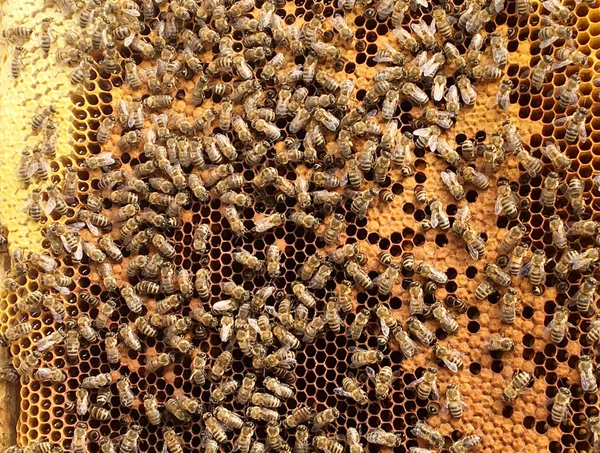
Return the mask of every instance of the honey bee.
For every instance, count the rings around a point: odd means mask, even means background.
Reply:
[[[203,385],[206,380],[207,367],[208,357],[204,352],[198,351],[194,354],[190,368],[192,372],[190,378],[193,383],[197,385]]]
[[[303,340],[306,343],[314,343],[315,339],[319,336],[323,334],[325,326],[327,325],[327,321],[325,316],[315,316],[310,322],[306,323],[306,320],[302,319],[298,319],[297,325],[295,325],[296,329],[304,333]]]
[[[508,266],[508,273],[513,276],[516,276],[520,274],[523,266],[523,261],[528,252],[529,248],[527,244],[521,243],[515,247],[511,256]]]
[[[354,347],[351,351],[352,351],[350,368],[357,368],[365,366],[379,363],[383,358],[383,353],[380,351],[372,349],[365,349]]]
[[[2,31],[2,38],[4,38],[10,42],[22,41],[27,41],[31,36],[33,32],[32,28],[23,25],[19,25],[14,27],[5,27]]]
[[[444,306],[439,302],[435,302],[431,307],[431,311],[435,319],[440,323],[440,327],[446,332],[450,334],[457,333],[459,326],[455,319],[451,317]]]
[[[88,451],[88,428],[86,424],[82,422],[78,422],[73,432],[73,437],[71,443],[71,451],[75,453],[84,453]]]
[[[409,331],[421,342],[425,345],[429,346],[435,343],[436,339],[435,335],[420,321],[416,317],[412,316],[407,319],[406,325]]]
[[[496,215],[500,215],[502,212],[510,218],[513,219],[517,217],[519,210],[519,200],[517,195],[513,193],[507,180],[502,180],[498,182],[498,194],[494,212]]]
[[[436,358],[444,363],[449,370],[455,373],[462,369],[464,365],[459,352],[453,349],[443,346],[436,344],[433,351]]]
[[[553,65],[553,69],[557,69],[571,64],[580,65],[586,67],[590,66],[590,60],[588,56],[583,51],[579,50],[572,45],[568,45],[557,49],[555,55],[557,62]]]
[[[90,403],[89,398],[89,392],[85,389],[79,387],[76,391],[76,411],[78,415],[82,416],[87,414],[89,407]]]
[[[246,416],[252,419],[260,421],[269,422],[277,422],[280,416],[277,411],[265,407],[251,406],[246,409]]]
[[[471,436],[466,436],[459,440],[453,443],[449,448],[449,453],[463,453],[472,451],[479,447],[481,443],[481,438],[476,435],[469,435]]]
[[[315,229],[320,225],[320,220],[311,214],[307,214],[302,211],[294,211],[289,214],[288,219],[298,226],[303,227],[309,229]],[[278,214],[274,214],[275,218],[282,222],[286,218],[282,215]]]
[[[400,370],[394,372],[391,367],[387,366],[380,369],[379,373],[376,373],[372,368],[368,367],[366,369],[367,373],[375,385],[376,397],[381,400],[389,398],[389,392],[391,391],[393,383],[398,379],[401,373]]]
[[[139,338],[128,324],[120,324],[118,330],[119,336],[123,341],[126,347],[136,351],[140,351],[142,346]]]
[[[438,432],[426,424],[421,422],[417,422],[412,430],[412,433],[419,438],[423,440],[437,449],[442,448],[445,442],[443,436]]]
[[[109,373],[101,373],[99,374],[90,376],[83,378],[81,382],[80,387],[84,389],[96,389],[110,385],[114,381]]]
[[[546,278],[545,266],[546,262],[546,258],[544,250],[539,249],[539,250],[534,251],[532,258],[521,270],[521,275],[528,275],[530,283],[534,286],[537,286],[545,284]]]
[[[461,418],[463,414],[463,407],[466,406],[462,399],[459,388],[457,384],[452,383],[447,385],[446,392],[446,407],[450,414],[455,418]]]
[[[348,331],[348,335],[354,340],[358,340],[362,334],[364,328],[369,323],[370,313],[367,309],[363,309],[357,313],[355,319],[349,327]]]
[[[144,395],[144,412],[146,413],[146,417],[150,423],[152,425],[156,426],[160,425],[162,421],[160,413],[158,409],[158,402],[154,395],[146,394],[148,395]]]
[[[28,213],[32,220],[37,222],[41,221],[42,217],[42,192],[38,189],[34,189],[34,191],[30,194],[28,202],[26,206]]]
[[[243,379],[236,396],[236,401],[240,404],[246,404],[250,399],[251,395],[254,390],[256,383],[256,376],[252,373],[246,373]]]
[[[250,398],[250,402],[255,405],[269,408],[274,409],[280,407],[282,403],[280,399],[275,396],[266,393],[258,392],[254,392]]]
[[[512,352],[515,347],[515,343],[512,339],[504,337],[504,335],[493,335],[488,339],[487,346],[489,351],[494,352]]]
[[[66,381],[66,376],[60,369],[53,367],[39,367],[33,374],[33,378],[38,381],[45,382],[58,383]]]
[[[529,73],[530,78],[533,88],[537,91],[541,90],[542,87],[549,74],[552,72],[553,60],[549,55],[544,55],[533,69]]]
[[[562,342],[566,335],[568,327],[572,327],[568,320],[569,311],[566,307],[559,306],[556,310],[552,319],[546,327],[544,331],[545,334],[549,334],[551,339],[553,343],[558,344]]]
[[[522,225],[514,225],[503,238],[499,245],[498,249],[501,254],[508,254],[521,240],[526,233],[526,228]]]
[[[357,403],[362,406],[366,405],[369,401],[366,392],[361,388],[361,384],[355,379],[356,378],[345,376],[342,382],[342,387],[334,388],[334,393],[338,395],[353,399]]]
[[[153,110],[165,108],[169,107],[173,103],[174,99],[171,95],[158,94],[160,95],[151,95],[144,99],[143,104],[146,108]]]
[[[123,439],[120,444],[119,453],[131,453],[137,451],[139,437],[142,430],[142,427],[136,424],[132,424],[127,430]]]
[[[579,361],[577,366],[580,377],[580,381],[583,391],[592,394],[597,392],[598,388],[597,380],[594,371],[594,363],[589,355],[582,355]]]
[[[598,284],[597,280],[592,277],[588,277],[583,280],[580,287],[570,300],[570,303],[575,304],[578,310],[585,314],[588,313],[590,306],[593,301],[593,297],[595,293]]]
[[[517,297],[517,291],[513,288],[508,288],[506,292],[502,297],[501,302],[501,315],[502,319],[505,323],[510,324],[514,323],[516,315],[516,308],[520,301]]]
[[[214,363],[210,373],[211,380],[215,381],[219,381],[223,377],[225,373],[230,367],[233,361],[233,357],[231,351],[225,350],[218,356]]]
[[[12,59],[10,66],[11,76],[15,79],[19,77],[21,71],[25,66],[22,60],[23,55],[25,51],[23,47],[19,45],[14,48]],[[3,30],[3,32],[7,30]]]
[[[551,418],[552,422],[558,425],[566,421],[570,415],[569,403],[571,403],[572,399],[571,393],[569,389],[565,387],[560,387],[556,396],[554,400],[551,412]]]
[[[503,390],[502,395],[502,400],[506,403],[512,403],[518,396],[524,388],[528,386],[533,379],[532,375],[528,372],[517,370],[514,374],[510,382],[507,387]]]
[[[159,353],[158,355],[149,359],[146,365],[146,371],[151,372],[155,372],[160,369],[170,365],[174,360],[174,355],[167,353]]]
[[[264,307],[267,300],[270,297],[274,294],[276,289],[275,286],[268,285],[261,288],[255,293],[250,302],[250,307],[256,312],[260,311]]]

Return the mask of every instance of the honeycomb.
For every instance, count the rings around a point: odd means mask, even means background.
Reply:
[[[532,87],[532,69],[543,57],[569,45],[564,38],[542,48],[540,32],[550,11],[534,0],[527,15],[519,15],[514,1],[502,5],[481,28],[484,37],[495,32],[506,38],[507,61],[500,79],[472,84],[478,98],[473,106],[463,105],[442,136],[465,157],[464,142],[470,138],[482,152],[507,119],[516,125],[525,151],[544,163],[532,177],[512,153],[489,178],[489,189],[479,190],[465,183],[466,195],[458,203],[445,187],[440,174],[451,166],[437,154],[414,147],[414,175],[394,163],[379,185],[369,170],[360,189],[379,186],[392,192],[392,202],[372,201],[364,219],[357,215],[348,196],[337,206],[311,206],[307,211],[322,221],[316,229],[296,225],[289,220],[260,234],[250,231],[238,238],[226,216],[227,204],[212,192],[206,203],[193,196],[172,214],[173,226],[152,227],[147,210],[167,211],[149,201],[150,195],[139,192],[140,215],[145,215],[141,230],[159,233],[174,245],[174,256],[148,241],[133,253],[122,238],[121,205],[110,197],[127,183],[106,187],[107,176],[122,171],[139,176],[140,166],[152,161],[147,130],[158,130],[152,114],[173,114],[168,126],[175,137],[186,137],[185,119],[194,125],[211,107],[221,112],[229,90],[237,88],[243,77],[237,72],[216,73],[198,107],[191,99],[201,76],[186,63],[176,71],[168,108],[149,108],[149,73],[161,63],[138,42],[158,44],[163,37],[183,62],[185,29],[195,35],[222,27],[213,10],[226,5],[229,16],[234,5],[251,5],[239,15],[259,20],[270,5],[284,28],[302,27],[318,15],[324,16],[318,39],[339,48],[339,57],[318,62],[317,70],[324,70],[338,82],[355,82],[347,110],[363,105],[377,77],[393,64],[376,61],[380,51],[398,48],[392,16],[381,11],[397,3],[352,1],[237,2],[90,2],[75,5],[66,0],[52,4],[4,2],[2,27],[27,26],[35,30],[30,40],[23,40],[23,66],[17,78],[11,76],[15,42],[4,42],[1,82],[8,94],[2,97],[3,180],[0,184],[6,263],[0,318],[3,332],[21,322],[31,322],[31,331],[2,348],[4,371],[20,367],[45,338],[57,332],[79,332],[81,344],[75,361],[69,361],[66,342],[45,350],[30,372],[0,386],[0,398],[4,404],[2,445],[43,452],[40,441],[62,450],[74,449],[78,423],[86,426],[86,449],[95,452],[111,444],[126,453],[125,436],[136,423],[141,427],[137,448],[144,452],[163,448],[166,428],[173,427],[185,452],[206,448],[206,427],[200,414],[186,414],[183,421],[164,406],[183,395],[201,402],[208,412],[222,406],[247,419],[246,407],[230,396],[217,405],[211,398],[220,383],[232,378],[240,383],[248,372],[257,374],[257,391],[264,392],[264,377],[277,375],[295,390],[276,410],[281,420],[303,405],[317,412],[336,407],[341,415],[319,433],[343,444],[348,428],[357,428],[366,452],[383,450],[365,438],[377,428],[401,436],[395,451],[434,447],[414,435],[415,423],[424,421],[444,437],[444,449],[473,434],[482,438],[477,452],[594,452],[589,419],[599,416],[596,393],[584,392],[578,370],[580,356],[596,352],[585,336],[594,327],[596,300],[586,314],[569,304],[587,277],[595,275],[595,264],[586,271],[572,270],[565,279],[556,277],[555,267],[562,254],[553,241],[549,218],[557,214],[567,225],[582,218],[593,220],[598,209],[594,144],[600,141],[597,101],[600,88],[595,85],[600,12],[593,4],[567,2],[576,45],[589,59],[588,65],[573,64],[551,71],[540,90]],[[311,344],[299,334],[294,367],[264,370],[234,341],[223,341],[219,329],[204,327],[195,319],[181,334],[193,350],[179,351],[162,327],[155,338],[138,332],[142,344],[138,352],[118,334],[118,360],[109,360],[105,344],[125,324],[137,330],[136,319],[169,320],[160,303],[170,294],[162,282],[157,294],[140,293],[144,306],[139,314],[125,300],[123,288],[139,285],[148,263],[129,277],[127,268],[135,257],[164,255],[176,270],[210,270],[209,299],[202,299],[197,291],[169,312],[180,319],[229,299],[221,284],[229,279],[254,295],[268,285],[276,290],[265,303],[278,309],[285,294],[294,300],[292,287],[307,259],[356,242],[363,257],[358,260],[373,280],[387,269],[379,260],[380,252],[389,252],[394,262],[402,265],[407,253],[443,271],[448,281],[432,289],[430,282],[405,266],[388,296],[352,285],[352,310],[343,313],[340,332],[325,325]],[[292,116],[275,118],[276,140],[251,126],[252,143],[265,138],[272,142],[256,166],[242,160],[248,148],[237,131],[220,128],[220,116],[208,128],[196,127],[194,134],[204,140],[219,132],[230,139],[239,157],[223,159],[245,180],[240,192],[252,197],[252,205],[238,209],[248,231],[270,215],[300,211],[297,200],[269,183],[264,190],[252,183],[263,168],[276,168],[278,175],[292,182],[333,168],[339,178],[345,163],[336,141],[340,134],[321,127],[326,143],[318,149],[317,163],[278,163],[288,137],[300,140],[306,153],[307,130],[290,131]],[[450,310],[460,329],[449,336],[427,309],[418,317],[435,335],[437,343],[460,352],[464,367],[455,373],[434,357],[432,348],[420,344],[416,356],[406,359],[394,337],[381,347],[382,329],[374,312],[358,340],[351,339],[350,327],[360,311],[384,304],[404,328],[410,315],[409,289],[412,282],[422,282],[426,308],[451,296],[467,302],[464,312]],[[513,324],[502,323],[501,300],[507,292],[503,287],[479,301],[475,296],[487,263],[507,264],[498,247],[509,229],[521,223],[528,229],[523,242],[545,254],[546,285],[534,287],[523,275],[511,279],[520,301]],[[106,271],[87,248],[81,257],[52,231],[75,224],[97,195],[102,198],[98,236],[85,223],[74,235],[92,246],[110,236],[123,254],[123,259],[104,258],[114,271],[114,283],[100,274]],[[20,149],[39,146],[43,132],[31,133],[31,117],[47,104],[56,110],[44,124],[56,124],[56,152],[47,158],[50,168],[47,180],[34,175],[26,188],[19,179]],[[469,228],[485,240],[485,257],[474,261],[461,238],[447,230],[423,227],[432,210],[416,201],[417,184],[440,200],[453,225],[463,206],[470,207]],[[77,84],[70,83],[79,61],[65,61],[58,52],[75,47],[68,32],[76,31],[85,44],[101,26],[103,17],[116,18],[110,29],[117,48],[115,71],[108,71],[105,48],[85,48],[91,60],[90,74]],[[576,106],[560,107],[558,92],[575,73],[581,78],[578,105],[588,108],[587,141],[567,144],[565,127],[557,119],[575,114]],[[35,222],[23,207],[35,189],[43,191],[43,209],[48,201],[47,186],[52,183],[62,190],[73,168],[77,176],[76,195],[61,215],[56,209]],[[77,411],[77,391],[85,379],[103,373],[111,375],[106,421]],[[350,367],[355,348],[381,349],[384,358],[372,367],[377,371],[389,366],[397,375],[387,399],[378,399],[364,367]],[[553,207],[543,206],[540,193],[551,171],[558,171],[561,181],[581,180],[586,213],[578,216],[564,191],[560,189]],[[280,276],[251,272],[233,258],[238,246],[265,261],[271,244],[282,250]],[[324,315],[327,302],[349,276],[337,263],[321,288],[311,290],[317,301],[308,319]],[[234,357],[223,378],[194,384],[193,359],[202,352],[208,356],[208,373],[226,350]],[[392,114],[402,133],[425,127],[424,109],[403,97]],[[499,181],[506,178],[520,199],[517,219],[494,215]],[[281,85],[261,77],[265,61],[250,63],[251,77],[262,84],[261,107],[275,108]],[[412,383],[435,365],[441,400],[419,399]],[[370,402],[364,407],[335,392],[351,374],[362,383]],[[502,394],[518,369],[532,374],[533,380],[511,405],[502,401]],[[561,306],[569,307],[567,337],[555,344],[545,330]],[[568,422],[552,421],[552,400],[564,386],[571,391]],[[539,149],[552,139],[572,162],[569,169],[559,171]],[[460,420],[444,410],[448,385],[457,384],[465,404]],[[407,31],[422,18],[430,24],[433,7],[411,3],[402,23]],[[195,55],[204,71],[226,51],[216,43],[199,48]],[[232,29],[223,32],[235,54],[247,52],[250,33]],[[324,233],[335,212],[342,215],[346,224],[336,244],[326,244]],[[293,57],[286,45],[275,48],[288,58],[276,76],[310,62],[309,52]],[[112,300],[117,306],[104,325],[92,331],[72,327],[87,317],[94,323]],[[55,38],[46,57],[39,47],[40,21],[49,17]],[[504,77],[513,82],[507,112],[493,105]],[[60,302],[64,314],[27,301],[37,290]],[[489,337],[501,334],[515,342],[512,352],[489,352]],[[160,405],[161,423],[152,425],[143,407],[146,395],[153,395]],[[127,34],[115,39],[114,23],[138,24],[134,44],[126,45]],[[355,36],[346,44],[329,20],[340,13]],[[594,249],[594,234],[567,239],[577,254]],[[65,374],[61,382],[36,379],[38,367],[53,367]],[[450,33],[462,55],[472,39],[456,24]],[[42,252],[60,266],[46,273],[27,254]],[[195,230],[205,224],[210,231],[206,252],[195,250]],[[104,144],[98,137],[102,122],[113,114],[118,123]],[[173,354],[172,364],[151,372],[147,366],[162,353]],[[117,383],[125,376],[132,385],[133,402],[124,402]],[[310,96],[330,93],[321,83],[299,81]],[[185,174],[195,173],[204,181],[211,177],[212,164],[201,168],[183,165]],[[239,437],[239,428],[227,432],[220,451],[230,451]],[[266,442],[267,423],[256,420],[255,447]],[[132,61],[143,78],[140,89],[134,89],[127,65]],[[450,14],[464,11],[470,3],[457,0],[444,4]],[[296,430],[281,428],[282,440],[292,448],[296,442]],[[352,138],[357,152],[364,149],[375,134]],[[121,138],[137,130],[145,131],[132,146],[125,146]],[[65,285],[42,283],[46,275],[69,277]],[[221,324],[230,312],[237,321],[244,307],[216,314]],[[481,64],[491,64],[490,45],[484,42]],[[115,163],[93,165],[105,153],[112,153]],[[139,126],[134,124],[139,102],[145,115]],[[89,389],[92,408],[103,392]],[[452,70],[445,68],[449,86],[457,81]],[[385,126],[381,111],[369,122]],[[157,169],[140,179],[158,176],[171,180]],[[132,109],[121,122],[123,101]],[[181,29],[167,39],[171,22]],[[189,20],[177,19],[186,10],[193,11]],[[274,27],[266,29],[267,37],[276,39]],[[265,310],[273,327],[278,318]],[[201,28],[202,13],[212,18]],[[382,110],[383,93],[375,104]],[[239,101],[233,112],[243,114]]]

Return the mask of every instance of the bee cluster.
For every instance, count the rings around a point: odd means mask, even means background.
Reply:
[[[41,107],[32,118],[32,133],[41,135],[39,148],[23,150],[18,173],[24,185],[53,178],[45,190],[33,189],[27,210],[32,220],[43,224],[46,253],[11,249],[12,268],[4,283],[13,314],[2,330],[2,344],[10,347],[14,362],[0,370],[4,380],[23,383],[25,395],[53,396],[58,424],[45,428],[29,443],[7,451],[132,453],[136,450],[201,451],[361,453],[387,447],[418,453],[447,449],[454,453],[496,448],[483,442],[483,431],[444,436],[433,422],[442,400],[452,419],[460,420],[465,412],[459,377],[471,367],[452,344],[469,309],[485,303],[499,303],[499,317],[507,327],[519,319],[523,287],[537,296],[557,290],[548,321],[546,342],[564,348],[574,318],[591,318],[576,361],[577,380],[561,379],[547,421],[557,426],[569,418],[573,398],[595,398],[597,387],[595,344],[600,338],[600,321],[594,321],[599,225],[585,196],[592,182],[573,176],[574,150],[587,145],[586,124],[593,108],[578,98],[582,81],[579,70],[590,66],[590,58],[576,48],[575,12],[557,0],[544,0],[532,67],[521,73],[518,88],[507,66],[513,46],[495,25],[528,23],[536,7],[526,0],[447,2],[408,0],[302,2],[195,0],[89,0],[83,5],[55,0],[56,6],[76,24],[62,36],[56,64],[72,71],[77,166],[56,170],[54,107]],[[516,122],[507,115],[519,91],[542,92],[551,74],[568,71],[571,75],[553,95],[562,114],[554,123],[561,139],[534,144],[522,139]],[[439,268],[434,258],[419,260],[402,237],[424,237],[434,231],[460,241],[482,275],[472,297],[455,296],[457,270]],[[461,115],[476,106],[483,89],[493,87],[490,107],[505,119],[498,130],[469,138],[458,131]],[[496,190],[497,227],[507,228],[495,254],[472,220],[477,195]],[[369,218],[391,209],[414,217],[421,231],[397,232],[389,239],[368,232]],[[10,73],[18,82],[32,28],[4,28],[2,37],[14,43]],[[517,369],[498,398],[510,408],[539,374]],[[578,419],[578,438],[591,448],[600,449],[600,421],[593,409]],[[495,333],[486,344],[493,357],[514,352],[519,339]],[[43,21],[40,33],[41,48],[47,55],[55,41],[49,21]],[[402,365],[426,355],[429,363],[411,374]],[[425,182],[433,167],[443,167],[435,192]],[[519,164],[519,181],[504,178],[509,163]],[[534,215],[540,218],[535,236],[524,226]],[[532,198],[524,187],[541,187]],[[375,243],[380,253],[367,253]]]

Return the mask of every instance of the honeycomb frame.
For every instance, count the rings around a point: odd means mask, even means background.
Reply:
[[[368,220],[356,220],[347,205],[341,208],[349,225],[340,241],[359,242],[373,277],[384,268],[376,262],[379,250],[388,250],[396,259],[409,250],[418,262],[434,255],[451,280],[436,291],[435,298],[442,301],[450,293],[471,303],[466,313],[457,317],[461,333],[449,338],[438,328],[436,336],[465,355],[465,368],[457,377],[440,367],[439,378],[441,394],[449,382],[459,381],[467,405],[462,420],[454,420],[404,387],[422,374],[432,356],[423,352],[405,361],[393,343],[382,365],[394,365],[404,371],[387,402],[371,403],[365,412],[332,393],[348,370],[348,348],[354,341],[330,332],[297,352],[297,396],[282,407],[281,414],[306,403],[318,410],[335,405],[346,415],[346,426],[368,425],[407,433],[401,451],[417,444],[409,429],[418,420],[426,420],[452,442],[469,433],[482,436],[482,452],[500,451],[495,445],[509,446],[516,451],[588,451],[585,418],[598,415],[597,396],[581,393],[575,362],[582,353],[591,352],[582,335],[589,330],[592,317],[570,312],[570,340],[554,346],[543,335],[557,307],[574,294],[583,276],[576,272],[570,276],[568,288],[558,292],[551,282],[541,296],[532,296],[530,284],[523,279],[513,280],[522,300],[522,311],[513,325],[503,325],[498,318],[498,295],[476,303],[471,296],[482,278],[484,262],[469,260],[463,241],[435,230],[419,231],[418,223],[429,214],[411,201],[416,183],[441,196],[450,216],[456,214],[457,204],[441,188],[439,174],[447,165],[431,154],[415,150],[415,178],[403,178],[397,168],[390,171],[391,188],[396,197],[388,207],[370,209]],[[564,129],[553,124],[554,114],[571,114],[573,107],[564,112],[545,90],[562,85],[575,70],[580,70],[582,102],[598,99],[599,89],[592,84],[597,65],[595,51],[600,45],[599,13],[582,2],[574,8],[580,49],[595,62],[590,68],[560,68],[538,93],[532,93],[525,72],[544,53],[539,47],[540,4],[536,2],[528,19],[517,18],[512,1],[486,31],[511,32],[507,45],[510,52],[506,72],[514,86],[508,116],[486,108],[486,102],[496,94],[499,84],[477,85],[478,101],[475,107],[463,110],[455,125],[445,133],[459,145],[465,136],[481,142],[507,117],[518,117],[520,134],[533,156],[545,160],[538,149],[550,137],[564,145]],[[20,445],[27,445],[45,437],[67,450],[78,417],[63,410],[66,402],[73,402],[79,378],[98,372],[127,375],[138,391],[132,410],[122,409],[113,387],[111,422],[89,421],[90,428],[99,438],[125,432],[129,422],[145,420],[139,409],[142,394],[155,392],[160,402],[183,393],[208,403],[209,392],[187,382],[189,357],[153,375],[143,372],[148,358],[167,350],[163,342],[147,339],[143,353],[124,352],[119,366],[107,365],[101,342],[82,349],[80,366],[71,368],[64,359],[63,346],[44,356],[43,362],[67,371],[65,384],[43,384],[33,381],[20,387],[20,417],[17,432]],[[86,156],[117,150],[117,134],[102,148],[94,141],[99,116],[111,114],[118,99],[131,100],[139,94],[129,92],[120,75],[110,76],[111,89],[99,72],[71,96],[73,155],[61,156],[51,179],[60,184],[65,167],[80,165]],[[213,272],[242,284],[242,267],[231,259],[231,231],[220,224],[224,217],[222,204],[215,200],[204,206],[196,201],[182,216],[184,224],[179,231],[164,234],[178,242],[176,264],[194,272],[202,263],[202,256],[191,251],[192,225],[210,222],[213,236],[208,260]],[[299,264],[316,251],[330,252],[320,239],[323,227],[314,232],[287,225],[257,240],[243,239],[239,243],[263,257],[265,245],[276,244],[285,251],[284,276],[272,282],[282,291],[294,277]],[[344,57],[348,62],[343,71],[334,73],[335,78],[353,77],[364,92],[378,67],[371,58],[386,41],[387,26],[373,17],[350,14],[358,43],[364,43],[364,52],[347,46]],[[530,201],[529,211],[523,209],[518,220],[530,224],[528,241],[532,247],[545,249],[550,260],[558,256],[547,231],[547,212],[539,203],[540,187],[551,166],[545,165],[541,175],[529,179],[511,156],[506,162],[503,175],[518,184],[517,193]],[[574,166],[562,175],[567,179],[577,176],[585,183],[584,195],[595,212],[598,193],[591,180],[599,165],[594,159],[594,145],[598,140],[598,107],[592,103],[588,143],[567,146],[564,150]],[[486,261],[495,261],[498,241],[514,222],[504,217],[497,218],[495,231],[487,216],[494,210],[496,178],[492,175],[488,191],[466,193],[466,201],[473,207],[471,225],[475,231],[487,232]],[[86,291],[105,302],[109,298],[88,263],[75,264],[66,259],[61,270],[74,278],[73,294],[66,304],[70,318],[87,312],[93,320],[97,311],[78,296]],[[360,291],[356,296],[355,309],[372,308],[383,300],[402,321],[408,317],[406,291],[411,274],[403,270],[403,280],[389,297],[378,296],[376,291]],[[574,393],[572,422],[560,427],[549,423],[547,403],[564,384]],[[512,407],[501,403],[500,393],[517,368],[534,374],[533,391],[520,397]],[[35,322],[35,333],[10,346],[11,357],[23,357],[38,340],[52,331],[54,321],[47,311],[27,317]],[[297,1],[278,6],[276,13],[295,21],[310,20],[312,3]],[[500,332],[517,341],[514,352],[500,355],[485,351],[485,338]],[[85,203],[87,191],[97,189],[101,172],[79,171],[79,201]],[[161,442],[160,430],[145,425],[139,448],[145,452]],[[198,449],[202,438],[199,424],[181,432],[184,444]],[[174,111],[193,115],[193,109],[184,102],[193,90],[192,80],[182,85],[186,98],[174,101]],[[222,349],[216,333],[198,344],[213,359]],[[420,114],[418,107],[400,104],[400,121],[407,126]],[[122,320],[132,322],[136,317],[122,305],[107,327],[112,331]],[[145,159],[140,149],[119,155],[125,169]],[[234,354],[233,377],[240,379],[248,364],[238,349]],[[2,304],[4,324],[17,318],[10,310],[18,298],[8,294]],[[565,198],[558,196],[556,213],[565,219],[575,218]],[[372,321],[361,344],[376,347],[378,329]],[[247,223],[258,220],[266,205],[242,213]],[[29,292],[37,289],[35,270],[20,282]],[[124,280],[127,259],[114,267],[120,285]],[[217,280],[210,289],[213,301],[222,296]],[[263,277],[246,284],[248,291],[265,284]],[[327,0],[322,13],[329,18],[335,10]],[[314,291],[321,304],[331,289]],[[65,217],[51,219],[62,222],[74,220],[74,208]],[[575,242],[581,250],[593,244],[585,238]],[[253,172],[235,164],[249,182]],[[290,178],[303,170],[298,168],[285,174]],[[346,316],[345,324],[352,322],[352,315]],[[371,385],[369,399],[375,400]],[[82,231],[81,238],[93,239]],[[48,250],[47,239],[41,245]],[[227,408],[240,409],[228,403]]]

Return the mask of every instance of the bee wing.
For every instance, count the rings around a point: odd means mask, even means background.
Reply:
[[[374,369],[370,367],[366,367],[366,373],[372,382],[375,382],[376,380],[376,373]]]
[[[67,287],[59,286],[54,286],[54,289],[58,292],[63,295],[68,295],[70,292],[68,288]]]
[[[527,262],[529,263],[524,264],[519,272],[519,275],[525,277],[529,276],[531,269],[532,265],[532,261]]]
[[[494,210],[495,215],[499,216],[503,209],[502,204],[502,199],[499,195],[496,200],[496,202]]]
[[[65,249],[68,253],[71,253],[72,251],[71,247],[68,244],[68,243],[64,237],[65,236],[60,236],[61,241]]]
[[[459,91],[461,100],[462,100],[464,104],[469,104],[471,100],[471,98],[470,94],[466,88],[460,88]]]
[[[269,314],[277,319],[280,319],[280,315],[279,314],[274,307],[266,305],[264,308],[265,311]],[[252,319],[254,318],[250,318],[248,319]],[[258,330],[257,331],[258,333]]]
[[[566,123],[571,117],[569,116],[565,117],[563,117],[556,119],[555,124],[556,125],[558,126]]]
[[[379,55],[378,53],[372,60],[378,63],[380,62],[383,63],[387,63],[392,62],[392,61],[391,57],[387,56]]]
[[[558,35],[555,35],[550,38],[545,40],[542,40],[540,44],[540,48],[545,48],[549,46],[553,43],[558,40]]]
[[[140,12],[138,10],[134,9],[122,9],[123,12],[130,15],[135,17],[139,17],[140,16]]]
[[[81,260],[83,256],[83,248],[82,243],[83,242],[79,241],[74,253],[73,254],[74,258],[78,259],[76,260]]]
[[[492,50],[493,59],[496,64],[500,66],[501,62],[505,61],[508,56],[508,51],[502,46],[497,46],[499,47],[494,47]]]
[[[570,59],[565,59],[567,60],[558,61],[552,64],[552,70],[560,69],[561,68],[573,63],[574,62]]]
[[[58,323],[62,323],[63,322],[63,318],[62,317],[55,309],[51,308],[49,310],[51,313],[53,317]]]
[[[254,332],[260,333],[260,328],[256,319],[252,318],[248,318],[248,324],[256,331]],[[275,309],[272,307],[265,307],[265,309],[268,308]],[[279,315],[276,316],[279,317]]]
[[[444,171],[440,173],[441,178],[444,184],[449,187],[453,185],[455,180],[456,176],[453,172]],[[452,175],[453,176],[455,177],[453,179]]]
[[[297,363],[296,359],[292,358],[290,358],[283,361],[279,362],[278,366],[289,370],[293,369],[296,365]]]
[[[423,28],[428,31],[428,34],[432,36],[435,35],[436,31],[436,22],[433,18],[431,22],[428,27],[427,24],[421,19],[423,23]],[[427,1],[425,0],[416,0],[417,4],[421,4],[422,6],[427,7]]]
[[[439,64],[436,60],[435,54],[420,67],[421,72],[425,77],[429,77],[433,75],[437,70],[439,66]]]
[[[334,392],[337,396],[338,395],[346,397],[351,397],[352,395],[351,393],[347,391],[343,388],[341,387],[337,387],[339,388],[334,388]]]
[[[403,162],[405,166],[410,166],[413,162],[413,157],[412,153],[409,148],[410,147],[406,147],[404,153],[404,160]]]
[[[56,198],[49,198],[48,202],[46,204],[45,208],[45,212],[48,216],[51,212],[52,213],[56,206],[57,202]]]
[[[561,3],[556,0],[543,0],[542,3],[543,7],[550,12],[555,13],[560,10],[561,6],[562,6]],[[541,16],[544,17],[548,17],[546,16]]]
[[[451,85],[448,90],[446,94],[446,100],[449,102],[458,102],[459,98],[459,96],[458,89],[456,85]]]
[[[135,39],[136,35],[133,31],[124,41],[124,45],[125,47],[129,47]]]
[[[438,226],[439,222],[439,217],[437,213],[432,211],[431,214],[431,221],[430,219],[431,225],[434,229],[435,228]]]
[[[442,100],[446,86],[442,84],[437,84],[433,86],[432,97],[435,102],[439,102]]]
[[[573,269],[576,270],[589,267],[589,265],[595,260],[592,258],[588,257],[583,254],[579,253],[572,261]]]
[[[85,228],[85,223],[83,222],[77,222],[70,224],[66,225],[66,228],[70,231],[75,233],[82,229],[84,226]]]
[[[378,112],[378,109],[373,109],[365,114],[364,118],[367,119],[371,119],[377,116]]]
[[[580,376],[580,380],[582,389],[586,392],[590,391],[592,389],[596,386],[597,386],[594,381],[590,380],[589,376],[587,374],[583,373]],[[595,379],[592,375],[592,379],[594,379],[595,381]]]
[[[443,362],[449,370],[455,373],[459,372],[458,371],[458,368],[456,364],[451,361],[451,360],[445,358],[441,360],[443,361]]]
[[[383,319],[380,319],[380,321],[381,333],[386,337],[388,337],[390,332],[390,330],[387,324],[386,323]]]
[[[422,382],[424,381],[424,376],[413,381],[406,386],[408,388],[414,388]]]
[[[348,351],[351,352],[363,352],[367,351],[363,348],[356,346],[353,345],[353,346],[348,347]]]
[[[90,222],[88,221],[85,223],[88,228],[93,235],[97,236],[99,235],[99,231],[97,227]]]
[[[434,134],[430,134],[432,135],[428,138],[428,145],[432,152],[434,152],[437,150],[438,136]]]
[[[471,215],[470,210],[468,205],[466,205],[459,209],[459,210],[456,215],[455,219],[461,223],[466,224],[471,220]]]
[[[438,401],[440,398],[440,394],[437,386],[437,382],[434,381],[431,387],[431,399],[434,401]]]
[[[411,38],[411,37],[410,33],[403,28],[395,28],[394,30],[393,28],[393,33],[396,38],[400,43],[401,44],[405,42],[407,40]]]
[[[123,99],[121,99],[118,104],[118,112],[122,114],[127,115],[129,114],[129,110],[127,102]]]
[[[470,255],[473,259],[478,260],[479,258],[479,252],[475,249],[473,248],[471,244],[467,243],[467,249]]]
[[[587,141],[587,133],[585,125],[585,122],[582,122],[580,126],[579,125],[580,140],[583,144],[584,143]]]

